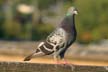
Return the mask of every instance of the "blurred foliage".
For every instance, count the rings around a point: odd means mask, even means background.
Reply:
[[[50,24],[37,24],[34,29],[32,35],[32,37],[33,35],[32,40],[42,40],[46,38],[48,34],[49,35],[52,31],[53,29],[54,31],[54,26],[53,26]]]
[[[15,39],[39,40],[45,39],[48,34],[54,29],[54,26],[51,24],[46,24],[42,19],[42,18],[44,15],[44,11],[47,11],[47,16],[51,17],[55,17],[56,15],[56,14],[50,11],[48,11],[48,7],[49,8],[52,6],[57,6],[55,5],[59,2],[63,2],[63,7],[64,11],[66,11],[68,7],[73,5],[77,7],[79,12],[79,13],[76,17],[76,26],[78,34],[77,39],[78,42],[81,43],[85,43],[87,44],[93,42],[98,42],[103,39],[108,39],[108,6],[108,0],[75,0],[44,0],[46,1],[40,0],[15,0],[12,6],[11,4],[10,4],[13,11],[12,13],[14,17],[11,19],[14,21],[5,23],[6,20],[4,12],[6,10],[4,9],[6,0],[0,0],[0,38],[3,39],[10,39],[10,40],[14,39],[17,40]],[[34,23],[36,24],[32,24],[32,17],[29,17],[29,15],[24,15],[24,17],[17,17],[17,14],[15,10],[15,6],[16,6],[21,3],[25,3],[30,5],[31,4],[38,4],[36,5],[39,11],[38,16],[39,14],[37,22]],[[18,15],[19,16],[20,16],[19,12]],[[9,15],[11,14],[6,14]],[[23,16],[22,13],[21,15]],[[22,20],[17,20],[20,19]],[[9,0],[11,1],[13,0]],[[12,7],[13,5],[13,9]],[[62,14],[62,11],[61,12]]]
[[[38,6],[39,10],[42,10],[47,8],[52,5],[56,3],[56,0],[45,0],[43,3],[43,0],[38,0]]]
[[[93,0],[86,0],[80,1],[82,0],[76,0],[75,4],[78,8],[79,12],[79,16],[78,14],[77,20],[78,20],[76,24],[77,24],[78,36],[78,42],[85,43],[93,42],[97,42],[103,39],[108,39],[108,17],[107,19],[108,15],[108,0],[97,0],[99,1]]]

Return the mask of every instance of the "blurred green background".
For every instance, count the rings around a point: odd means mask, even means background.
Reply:
[[[78,34],[77,38],[77,42],[80,43],[86,44],[93,43],[97,43],[101,41],[101,40],[108,39],[108,0],[0,0],[0,39],[3,40],[30,40],[37,41],[45,39],[50,32],[56,28],[65,15],[66,12],[69,6],[74,6],[77,8],[78,8],[79,13],[76,17],[76,26]]]

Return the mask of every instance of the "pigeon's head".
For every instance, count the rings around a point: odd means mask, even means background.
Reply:
[[[74,7],[70,7],[68,10],[66,15],[68,16],[73,15],[79,14],[78,13],[78,12],[76,8]]]

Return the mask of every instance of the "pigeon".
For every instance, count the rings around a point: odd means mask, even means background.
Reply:
[[[60,60],[64,59],[64,56],[68,48],[75,42],[77,34],[75,26],[75,15],[79,13],[78,12],[76,8],[74,7],[70,7],[67,12],[64,18],[57,28],[50,34],[49,34],[45,40],[46,41],[40,42],[40,43],[37,47],[37,49],[31,54],[24,59],[24,61],[28,61],[32,59],[30,58],[44,56],[53,54],[54,60],[57,61],[59,60],[57,59],[62,59]]]

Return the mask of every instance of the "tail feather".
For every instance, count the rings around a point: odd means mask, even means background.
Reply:
[[[24,58],[24,61],[28,61],[32,59],[34,57],[40,57],[45,55],[45,54],[41,52],[36,52],[38,53],[35,52],[33,53],[28,56]]]
[[[31,59],[34,55],[34,53],[33,53],[28,56],[24,58],[24,61],[28,61],[31,60]]]

